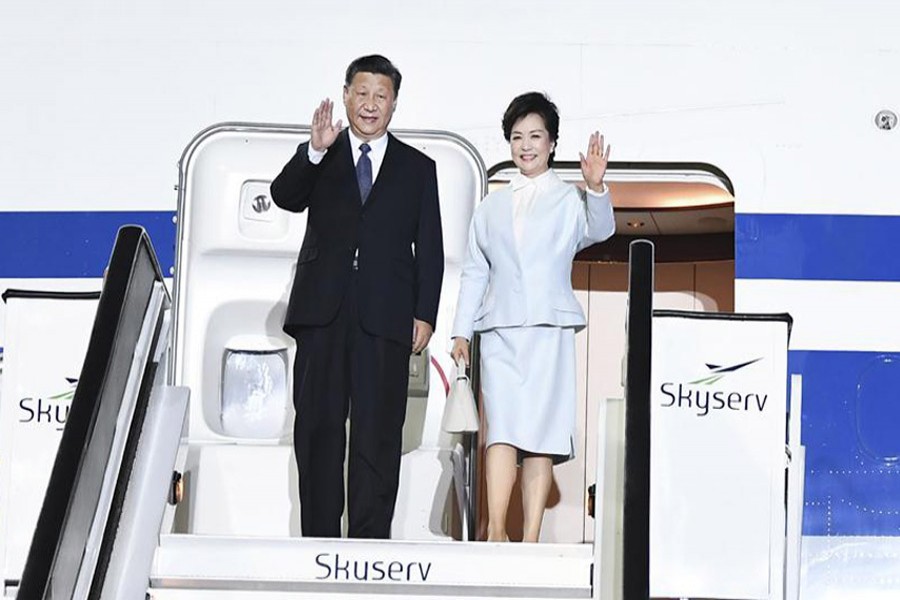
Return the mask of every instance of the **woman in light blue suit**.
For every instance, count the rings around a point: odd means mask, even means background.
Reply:
[[[611,237],[615,228],[609,194],[603,180],[610,151],[597,131],[590,136],[587,152],[581,155],[581,168],[587,189],[586,194],[559,179],[551,168],[558,136],[559,118],[556,106],[543,94],[532,92],[515,97],[502,118],[504,138],[509,142],[512,158],[519,171],[509,185],[488,195],[476,209],[470,227],[467,257],[462,270],[460,290],[452,334],[454,340],[452,356],[469,364],[469,343],[475,331],[481,333],[481,378],[486,418],[486,467],[489,541],[506,541],[507,511],[519,460],[522,465],[522,487],[524,516],[523,541],[537,541],[552,480],[552,465],[572,458],[576,397],[576,366],[574,334],[587,324],[571,286],[572,259],[580,249]]]

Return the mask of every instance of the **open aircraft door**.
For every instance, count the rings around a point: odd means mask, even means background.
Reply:
[[[292,214],[276,207],[269,196],[270,182],[308,136],[308,128],[223,123],[199,134],[184,152],[180,165],[172,383],[192,389],[186,486],[191,498],[177,518],[177,529],[194,534],[299,536],[299,512],[296,469],[292,450],[292,368],[295,343],[281,328],[298,252],[305,235],[307,212]],[[470,216],[486,190],[486,175],[481,159],[467,142],[447,132],[394,132],[400,138],[432,157],[437,165],[446,262],[441,305],[430,350],[411,358],[408,409],[404,433],[402,474],[393,537],[401,539],[451,539],[458,536],[462,511],[455,492],[464,481],[453,482],[453,464],[461,465],[457,440],[441,432],[440,421],[446,396],[445,379],[451,375],[452,361],[443,346],[449,335]]]
[[[469,142],[445,132],[396,131],[392,132],[436,161],[446,261],[439,315],[429,350],[411,360],[408,408],[404,432],[400,487],[391,541],[301,539],[297,479],[290,436],[293,412],[290,392],[294,341],[281,331],[297,253],[305,233],[306,213],[292,214],[276,208],[269,197],[269,183],[308,135],[308,127],[221,124],[200,133],[185,151],[180,166],[178,242],[175,278],[172,384],[189,388],[192,397],[185,474],[185,499],[174,511],[170,530],[162,531],[150,576],[150,595],[155,598],[333,597],[356,593],[386,596],[549,597],[592,597],[593,544],[505,544],[471,543],[472,469],[467,467],[461,438],[442,432],[440,425],[452,365],[447,348],[471,215],[487,189],[487,176],[481,159]]]

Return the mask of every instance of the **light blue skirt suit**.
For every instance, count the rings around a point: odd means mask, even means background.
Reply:
[[[470,225],[467,255],[463,266],[452,336],[471,340],[474,332],[480,332],[481,383],[487,422],[486,445],[501,443],[512,445],[524,453],[552,455],[556,463],[573,457],[576,397],[576,366],[574,334],[586,325],[585,315],[573,292],[571,281],[572,260],[580,249],[609,238],[616,229],[608,191],[598,194],[580,191],[576,186],[564,182],[551,170],[530,181],[519,174],[509,185],[488,195],[477,208]],[[533,184],[525,211],[520,203],[522,187]]]

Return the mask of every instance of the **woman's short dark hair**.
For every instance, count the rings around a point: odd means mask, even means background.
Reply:
[[[398,69],[392,64],[390,60],[381,55],[374,54],[360,57],[351,62],[346,71],[345,76],[345,85],[349,86],[356,74],[361,72],[378,74],[386,76],[392,80],[394,94],[396,98],[399,94],[402,77]]]
[[[521,119],[530,114],[535,114],[541,117],[548,132],[550,140],[555,143],[558,139],[559,123],[559,114],[557,106],[544,93],[534,92],[529,92],[520,95],[513,99],[503,115],[502,124],[504,138],[509,143],[513,126]],[[549,165],[552,166],[555,154],[555,150],[549,155]]]

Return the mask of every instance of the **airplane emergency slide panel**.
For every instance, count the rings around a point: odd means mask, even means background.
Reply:
[[[101,293],[88,347],[28,554],[18,594],[19,598],[100,598],[109,568],[117,563],[114,548],[123,546],[122,516],[128,502],[130,481],[140,468],[134,458],[140,454],[141,434],[159,361],[167,342],[169,297],[147,233],[140,227],[126,226],[119,231]],[[172,477],[170,463],[164,476]],[[149,570],[149,559],[144,566],[137,570]]]

